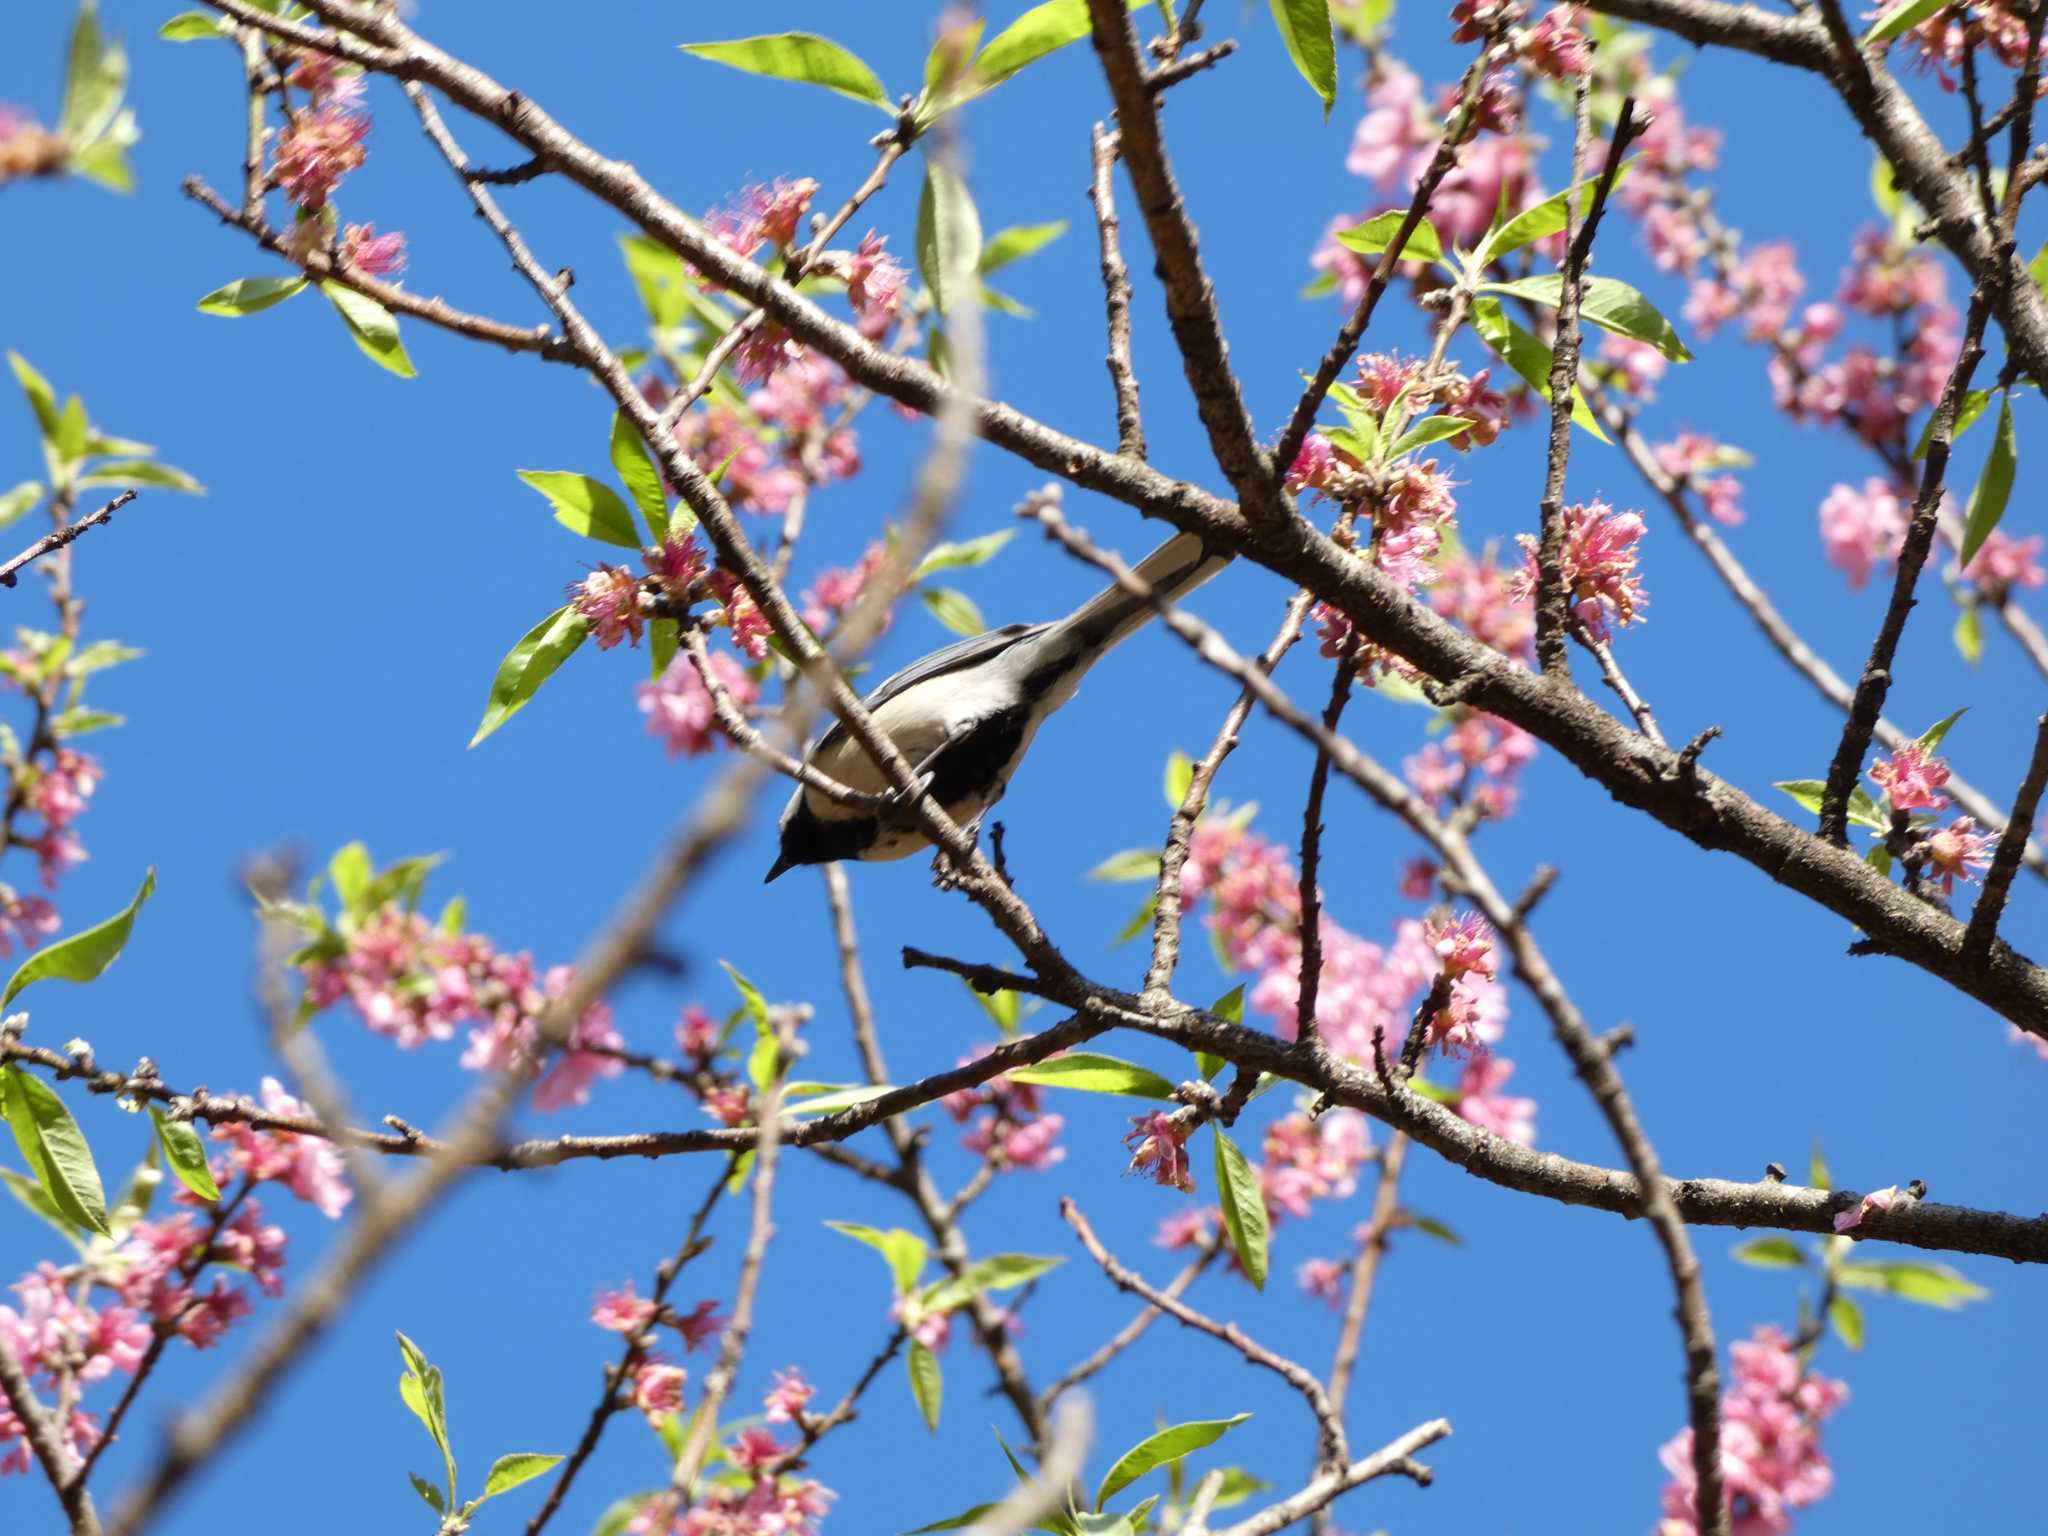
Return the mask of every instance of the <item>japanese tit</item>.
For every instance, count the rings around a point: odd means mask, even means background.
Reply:
[[[1152,604],[1113,585],[1060,621],[1010,624],[936,650],[890,677],[863,700],[878,726],[911,763],[930,792],[956,824],[971,825],[996,803],[1045,719],[1074,695],[1089,667],[1154,614]],[[901,859],[930,844],[907,804],[879,809],[845,806],[801,784],[782,813],[780,853],[765,877],[770,882],[793,866],[849,859],[877,861]],[[1183,596],[1227,565],[1229,556],[1212,554],[1197,536],[1184,533],[1169,539],[1135,567],[1136,575],[1167,600]],[[864,793],[883,795],[894,787],[841,721],[832,723],[809,750],[805,762],[837,782]]]

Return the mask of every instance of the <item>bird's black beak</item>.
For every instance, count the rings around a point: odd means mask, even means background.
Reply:
[[[785,851],[780,853],[777,859],[768,871],[764,879],[764,884],[774,882],[778,877],[789,869],[795,866],[796,861]]]

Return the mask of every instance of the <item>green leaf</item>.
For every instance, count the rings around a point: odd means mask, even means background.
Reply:
[[[1341,245],[1360,254],[1379,255],[1392,243],[1407,216],[1406,209],[1382,212],[1361,224],[1337,233],[1336,238]],[[1441,261],[1443,254],[1440,237],[1431,222],[1425,217],[1417,223],[1402,249],[1400,259]]]
[[[1851,790],[1847,810],[1848,818],[1852,823],[1880,833],[1889,832],[1889,820],[1868,793],[1859,786]],[[1824,798],[1825,782],[1817,779],[1778,781],[1774,786],[1784,791],[1803,808],[1818,816]]]
[[[1163,789],[1170,809],[1177,813],[1185,803],[1194,778],[1195,764],[1185,752],[1175,749],[1169,753],[1164,772]]]
[[[1809,1261],[1804,1251],[1790,1239],[1782,1237],[1765,1237],[1742,1243],[1731,1250],[1731,1257],[1739,1262],[1759,1268],[1790,1268],[1805,1267]]]
[[[196,306],[200,312],[223,317],[237,318],[271,308],[295,296],[309,285],[304,276],[288,277],[253,277],[236,280],[212,291],[200,299]]]
[[[1945,1310],[1955,1310],[1972,1301],[1980,1300],[1991,1294],[1946,1265],[1917,1261],[1874,1262],[1848,1261],[1839,1265],[1835,1274],[1839,1284],[1850,1288],[1874,1291]]]
[[[1268,1217],[1257,1175],[1232,1139],[1217,1125],[1215,1129],[1215,1174],[1227,1231],[1242,1268],[1256,1289],[1263,1290],[1268,1272]]]
[[[669,524],[663,480],[648,452],[644,440],[623,411],[614,414],[609,445],[610,461],[641,513],[650,531],[652,542],[658,545],[668,532]]]
[[[912,581],[919,581],[940,570],[971,568],[989,562],[1014,537],[1014,530],[1001,530],[972,540],[937,544],[927,553],[913,572]]]
[[[86,1247],[81,1240],[82,1228],[63,1212],[38,1183],[7,1168],[0,1168],[0,1181],[23,1207],[50,1225],[83,1253]],[[0,1110],[4,1110],[4,1087],[0,1087]]]
[[[1873,159],[1870,176],[1870,190],[1874,204],[1887,223],[1896,218],[1903,205],[1903,196],[1898,186],[1892,164],[1881,151]]]
[[[72,34],[63,104],[60,113],[58,132],[74,145],[82,146],[100,137],[114,122],[126,81],[127,69],[125,55],[119,44],[102,41],[92,0],[82,0]]]
[[[563,1456],[537,1453],[511,1453],[499,1457],[490,1468],[482,1498],[489,1498],[503,1493],[544,1474],[562,1461]]]
[[[1882,877],[1889,880],[1892,870],[1892,856],[1887,846],[1882,843],[1874,843],[1864,855],[1864,862]]]
[[[1951,435],[1952,444],[1988,410],[1992,394],[1992,390],[1979,388],[1967,391],[1959,403]],[[1911,456],[1916,460],[1924,459],[1931,444],[1935,418],[1931,411]],[[2044,248],[2043,256],[2048,256],[2048,248]]]
[[[494,677],[484,716],[469,744],[472,749],[528,703],[542,685],[583,642],[589,631],[588,621],[571,605],[564,605],[533,626],[507,654]]]
[[[366,902],[375,873],[373,863],[365,845],[359,841],[354,841],[340,848],[330,859],[326,874],[344,910],[351,917],[361,917],[367,912]]]
[[[720,965],[727,973],[741,997],[743,1006],[758,1032],[773,1032],[765,997],[748,978],[729,962],[721,960]]]
[[[1397,458],[1418,448],[1456,436],[1473,425],[1472,419],[1453,416],[1435,415],[1423,419],[1407,431],[1387,451],[1388,458]]]
[[[993,1502],[974,1506],[958,1515],[915,1528],[903,1536],[929,1536],[933,1533],[961,1529],[979,1524],[982,1518],[997,1507]]]
[[[110,1236],[103,1188],[86,1139],[60,1097],[40,1078],[16,1066],[0,1067],[0,1114],[4,1114],[23,1156],[48,1199],[74,1226]]]
[[[1245,986],[1241,982],[1212,1004],[1209,1013],[1227,1023],[1241,1026],[1244,1014]],[[1196,1051],[1197,1068],[1205,1080],[1212,1080],[1227,1064],[1226,1059],[1205,1051]]]
[[[152,1105],[149,1112],[165,1162],[175,1177],[191,1192],[207,1202],[218,1202],[220,1191],[210,1169],[204,1145],[194,1127],[188,1122],[172,1120]]]
[[[38,481],[24,481],[0,496],[0,528],[10,525],[31,510],[42,497],[44,486]]]
[[[203,494],[205,488],[189,474],[172,466],[141,460],[107,460],[94,466],[90,472],[80,477],[77,484],[82,487],[105,486],[148,486],[188,494]]]
[[[1864,46],[1887,41],[1909,30],[1944,8],[1950,0],[1903,0],[1881,15],[1862,40]]]
[[[1156,880],[1160,869],[1160,855],[1150,849],[1131,849],[1112,855],[1089,871],[1085,877],[1091,880],[1115,883]]]
[[[1548,397],[1552,349],[1507,316],[1496,298],[1483,295],[1471,305],[1472,324],[1482,340],[1544,399]],[[1574,388],[1572,421],[1603,442],[1610,441],[1587,405],[1580,389]]]
[[[1063,219],[1039,224],[1009,226],[990,237],[979,256],[976,269],[980,275],[986,276],[1038,251],[1063,235],[1069,227],[1068,221]]]
[[[826,1084],[789,1084],[785,1090],[786,1097],[797,1095],[803,1089],[809,1088],[816,1096],[806,1098],[801,1102],[789,1102],[785,1107],[789,1114],[821,1114],[834,1112],[868,1102],[893,1090],[893,1085],[883,1084],[836,1085]]]
[[[1578,211],[1582,217],[1589,209],[1597,190],[1597,176],[1589,178],[1552,196],[1512,218],[1495,230],[1483,241],[1472,259],[1475,270],[1537,241],[1562,232],[1567,227],[1567,204],[1574,194],[1579,196]],[[1633,167],[1635,161],[1627,161],[1619,169],[1614,182],[1617,186]]]
[[[913,1340],[908,1351],[908,1371],[913,1397],[929,1430],[935,1433],[939,1422],[943,1388],[941,1371],[937,1356],[921,1341]]]
[[[623,1496],[609,1505],[591,1532],[591,1536],[624,1536],[639,1521],[648,1504],[664,1493],[667,1489],[649,1489]]]
[[[821,86],[851,99],[876,105],[887,113],[895,111],[887,91],[871,68],[854,53],[822,36],[805,32],[787,32],[716,42],[680,45],[684,52],[754,74]]]
[[[574,472],[519,470],[518,477],[544,497],[553,508],[556,521],[573,532],[598,541],[638,552],[643,543],[629,510],[615,491],[601,481]]]
[[[1006,1038],[1014,1036],[1017,1032],[1022,1009],[1022,999],[1018,993],[1007,988],[986,993],[981,992],[963,978],[963,984],[982,1009]]]
[[[134,188],[134,175],[123,148],[140,137],[132,112],[123,108],[117,115],[108,133],[72,152],[65,166],[70,174],[119,193],[131,192]]]
[[[828,1220],[826,1226],[882,1252],[889,1265],[897,1294],[908,1295],[914,1288],[922,1272],[929,1249],[924,1240],[899,1227],[885,1232],[860,1224]]]
[[[1968,506],[1965,533],[1959,557],[1960,564],[1968,566],[1990,533],[1997,527],[2005,512],[2015,480],[2017,449],[2009,396],[2001,400],[1998,424],[1991,449]]]
[[[381,367],[402,378],[416,378],[416,371],[403,346],[396,318],[379,303],[335,281],[329,280],[318,284],[345,323],[350,335],[362,352]]]
[[[446,1511],[443,1497],[439,1489],[416,1473],[407,1474],[414,1491],[439,1515],[445,1515]]]
[[[1289,55],[1299,72],[1323,102],[1326,123],[1334,105],[1337,82],[1335,43],[1332,33],[1328,0],[1270,0],[1272,15]]]
[[[58,427],[58,412],[53,388],[44,377],[18,353],[10,350],[8,356],[11,368],[37,419],[41,432],[45,439],[53,439]]]
[[[1173,1099],[1174,1085],[1158,1074],[1130,1062],[1093,1052],[1070,1052],[1031,1066],[1011,1070],[1005,1074],[1008,1079],[1033,1085],[1165,1101]]]
[[[926,1287],[917,1300],[926,1316],[955,1310],[987,1291],[1011,1289],[1033,1280],[1064,1262],[1062,1258],[1020,1254],[1000,1254],[973,1263],[960,1275],[941,1279]]]
[[[961,284],[976,272],[982,251],[982,235],[978,214],[964,182],[950,168],[928,159],[918,210],[916,245],[920,272],[940,314],[947,313]]]
[[[430,1364],[415,1344],[401,1332],[396,1332],[407,1374],[400,1378],[400,1397],[426,1427],[443,1456],[447,1479],[446,1490],[451,1501],[456,1487],[456,1466],[448,1437],[444,1383],[441,1372]]]
[[[1828,1190],[1832,1188],[1830,1173],[1822,1153],[1820,1141],[1816,1140],[1810,1157],[1809,1183],[1811,1187],[1822,1190]]]
[[[206,12],[191,11],[181,13],[164,22],[159,29],[160,39],[176,42],[224,37],[215,18]]]
[[[1918,739],[1918,744],[1922,751],[1930,755],[1937,751],[1945,737],[1956,723],[1967,710],[1967,706],[1954,711],[1930,727]]]
[[[1981,611],[1974,603],[1961,610],[1953,630],[1953,639],[1958,650],[1967,663],[1975,667],[1981,660],[1984,644]]]
[[[1582,319],[1601,328],[1651,345],[1673,362],[1689,362],[1691,355],[1667,319],[1640,292],[1628,284],[1612,278],[1590,276],[1583,281],[1580,309]],[[1552,273],[1509,282],[1486,284],[1486,291],[1524,298],[1556,309],[1562,300],[1562,274]]]
[[[947,628],[964,636],[974,636],[985,632],[987,626],[979,608],[966,594],[950,588],[926,587],[920,590],[920,597],[932,615]]]
[[[45,978],[87,983],[99,977],[119,955],[130,934],[137,913],[154,891],[155,869],[149,869],[130,904],[113,917],[35,952],[18,968],[0,996],[0,1008],[13,1000],[27,985]]]
[[[1242,1413],[1224,1420],[1187,1422],[1160,1430],[1129,1449],[1112,1465],[1098,1489],[1095,1503],[1098,1511],[1106,1505],[1108,1499],[1151,1471],[1214,1443],[1230,1430],[1247,1420],[1252,1415]]]
[[[1828,1309],[1828,1317],[1838,1337],[1850,1350],[1862,1350],[1865,1340],[1865,1331],[1862,1310],[1852,1298],[1837,1295],[1831,1302]]]
[[[651,322],[657,329],[666,330],[677,325],[690,310],[696,290],[680,257],[644,235],[621,236],[622,255]],[[720,331],[731,321],[727,316],[719,326]]]
[[[980,93],[1000,83],[1037,60],[1089,34],[1090,26],[1087,0],[1049,0],[1031,8],[989,42],[973,64],[971,93]],[[1138,9],[1145,1],[1140,0],[1130,8]]]
[[[1113,948],[1128,942],[1152,925],[1157,909],[1156,893],[1147,897],[1141,906],[1110,941]]]

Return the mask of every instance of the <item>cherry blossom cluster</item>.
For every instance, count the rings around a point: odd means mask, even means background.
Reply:
[[[1847,1385],[1809,1371],[1794,1344],[1777,1327],[1759,1326],[1748,1340],[1730,1346],[1734,1384],[1722,1397],[1720,1461],[1729,1494],[1731,1523],[1735,1536],[1782,1536],[1791,1529],[1790,1512],[1813,1504],[1832,1488],[1832,1469],[1820,1444],[1820,1424],[1849,1398]],[[1690,1536],[1697,1531],[1697,1483],[1692,1462],[1692,1430],[1687,1427],[1661,1448],[1660,1458],[1670,1476],[1662,1495],[1663,1515],[1656,1536]]]
[[[1566,506],[1560,564],[1574,615],[1591,638],[1604,642],[1615,629],[1637,623],[1649,601],[1638,572],[1638,544],[1646,529],[1640,512],[1618,512],[1602,501]],[[1533,535],[1520,535],[1527,561],[1517,576],[1516,592],[1533,600],[1537,579],[1538,542]]]
[[[365,163],[371,120],[364,109],[365,79],[360,71],[328,55],[301,49],[284,64],[279,96],[284,105],[285,126],[272,135],[269,177],[297,207],[296,221],[287,239],[287,250],[301,261],[315,250],[335,245],[341,263],[374,277],[390,277],[403,269],[406,257],[404,235],[394,232],[378,235],[371,224],[350,224],[339,229],[329,201],[344,178]],[[305,106],[293,106],[289,93],[293,86],[308,93]]]
[[[1044,1112],[1037,1087],[999,1075],[975,1087],[955,1091],[939,1101],[955,1124],[962,1127],[961,1142],[966,1151],[993,1164],[999,1170],[1042,1171],[1062,1161],[1067,1153],[1057,1142],[1065,1123],[1061,1114]],[[963,1066],[986,1055],[992,1047],[983,1043],[957,1063]]]
[[[117,1374],[135,1376],[173,1339],[208,1349],[253,1308],[244,1279],[269,1298],[283,1294],[287,1239],[282,1228],[268,1221],[252,1192],[259,1183],[276,1182],[335,1219],[351,1198],[337,1148],[317,1138],[226,1123],[212,1133],[225,1148],[208,1169],[223,1198],[212,1202],[180,1186],[173,1197],[180,1209],[155,1219],[146,1215],[147,1199],[112,1212],[113,1238],[95,1241],[67,1266],[42,1262],[11,1287],[16,1303],[0,1305],[0,1344],[68,1416],[60,1427],[74,1454],[88,1455],[104,1431],[99,1415],[81,1406],[84,1390]],[[0,1474],[28,1471],[31,1459],[22,1424],[0,1400]],[[308,1108],[267,1077],[262,1084],[262,1108],[275,1115],[304,1116]]]
[[[538,970],[529,952],[501,952],[487,937],[436,923],[394,898],[362,911],[345,911],[334,925],[314,906],[283,905],[276,908],[308,929],[310,941],[297,958],[305,979],[305,1008],[313,1012],[346,1000],[371,1030],[407,1049],[469,1031],[462,1065],[479,1071],[514,1070],[539,1075],[533,1103],[543,1110],[585,1103],[594,1080],[618,1075],[623,1065],[611,1054],[623,1046],[607,1004],[593,1001],[573,1024],[563,1048],[544,1064],[539,1059],[538,1022],[552,1000],[566,993],[574,977],[570,966]]]
[[[1307,1220],[1317,1201],[1350,1199],[1357,1191],[1357,1171],[1375,1156],[1368,1122],[1353,1110],[1332,1110],[1316,1116],[1297,1108],[1270,1124],[1263,1137],[1260,1162],[1255,1168],[1270,1221],[1276,1226],[1286,1219]],[[1194,1185],[1185,1160],[1186,1121],[1170,1114],[1139,1116],[1130,1140],[1149,1155],[1145,1168],[1160,1183],[1191,1191]],[[1210,1205],[1180,1211],[1161,1220],[1155,1241],[1168,1249],[1206,1247],[1223,1229],[1221,1207]],[[1146,1148],[1139,1137],[1159,1137],[1158,1149]],[[1229,1257],[1232,1270],[1240,1268],[1235,1253]]]
[[[1988,866],[1996,838],[1969,817],[1958,817],[1945,827],[1931,830],[1934,814],[1947,808],[1951,800],[1941,790],[1952,774],[1945,760],[1916,743],[1905,743],[1889,755],[1881,755],[1869,770],[1869,777],[1883,792],[1895,830],[1887,840],[1906,868],[1909,887],[1915,887],[1923,875],[1939,882],[1944,896],[1952,896],[1957,879],[1973,883]]]
[[[1510,722],[1484,712],[1460,706],[1442,739],[1430,741],[1403,761],[1404,777],[1441,817],[1469,804],[1496,821],[1512,814],[1518,795],[1515,779],[1537,751],[1535,738]],[[1426,879],[1419,890],[1404,892],[1414,899],[1427,899],[1430,885]]]
[[[1944,91],[1955,92],[1960,82],[1963,53],[1982,44],[2001,66],[2017,70],[2025,61],[2028,51],[2029,26],[2024,11],[1993,0],[1981,4],[1944,6],[1910,29],[1900,38],[1901,45],[1913,51],[1913,62],[1933,72]],[[2048,40],[2044,40],[2041,51],[2048,58]]]

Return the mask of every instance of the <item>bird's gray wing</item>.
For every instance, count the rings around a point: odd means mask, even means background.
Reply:
[[[1051,629],[1051,623],[1015,623],[968,637],[925,655],[887,678],[861,701],[870,712],[918,684],[941,675],[973,666],[996,656],[1020,642]],[[844,723],[836,720],[811,748],[812,755],[824,750],[845,735]]]

